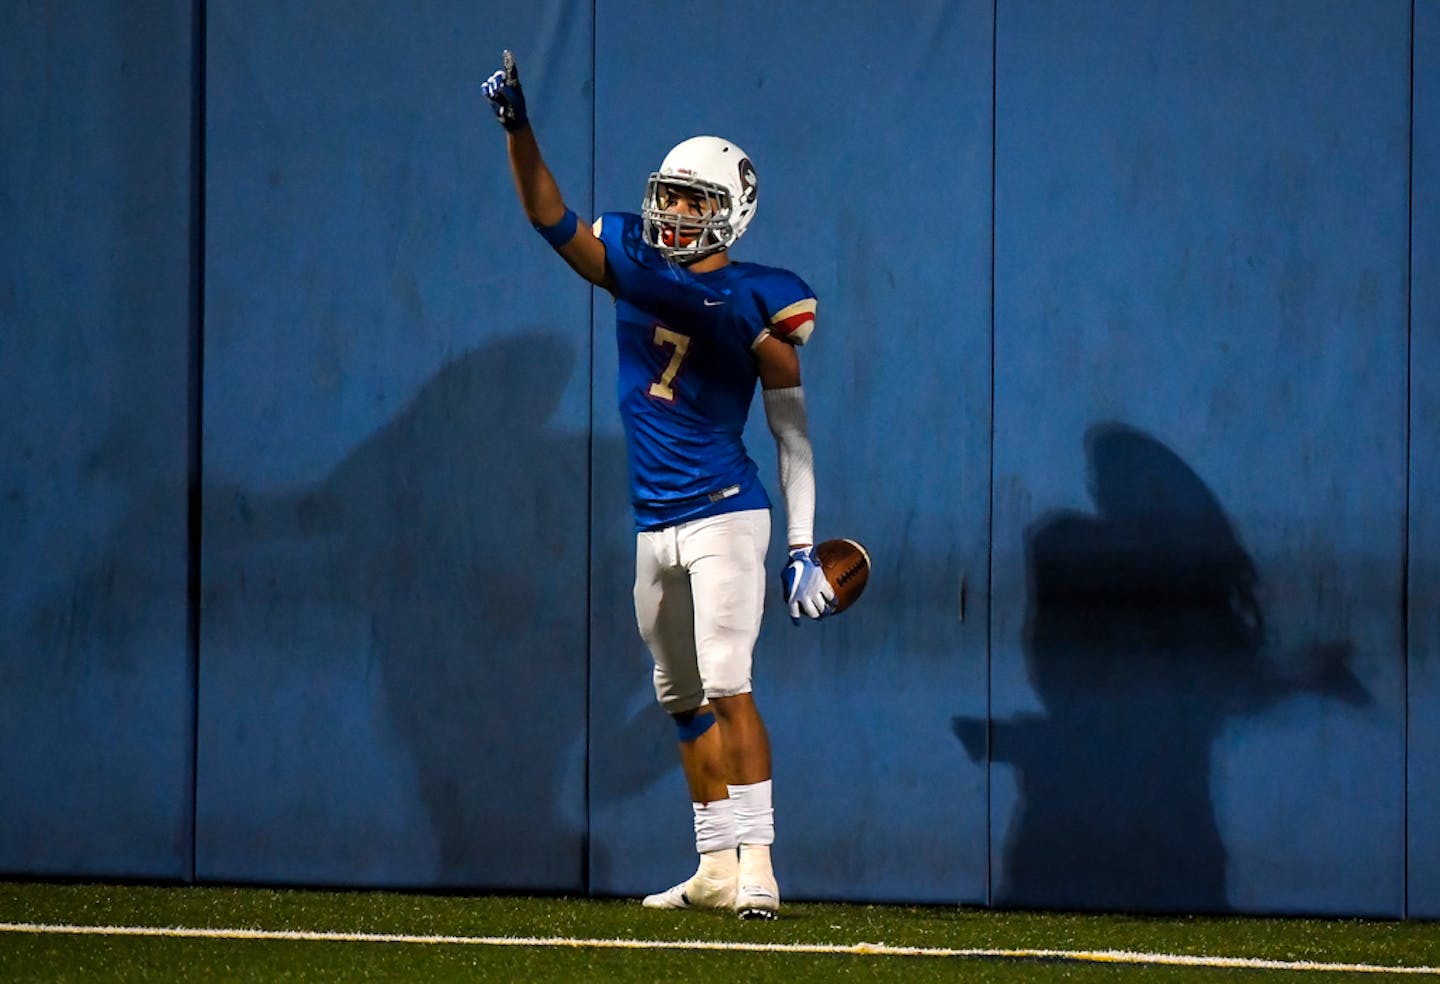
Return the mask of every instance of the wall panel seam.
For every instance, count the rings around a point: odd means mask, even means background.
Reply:
[[[1407,181],[1407,248],[1405,286],[1405,393],[1404,428],[1405,480],[1400,602],[1401,662],[1400,667],[1404,725],[1402,747],[1401,918],[1409,918],[1410,833],[1410,695],[1408,674],[1410,655],[1410,614],[1409,605],[1410,539],[1412,518],[1410,497],[1413,477],[1412,430],[1413,331],[1415,172],[1415,139],[1416,0],[1411,0],[1409,7],[1409,37]]]
[[[201,553],[203,526],[203,453],[205,282],[205,208],[207,63],[206,54],[206,0],[191,0],[190,210],[189,359],[189,422],[187,476],[187,545],[186,634],[189,680],[190,713],[189,786],[190,809],[189,853],[184,881],[194,883],[197,879],[199,728]]]
[[[986,595],[987,601],[985,643],[986,723],[985,768],[985,897],[987,907],[993,904],[993,884],[991,866],[993,857],[991,796],[992,767],[993,627],[995,606],[994,599],[994,494],[996,478],[995,468],[996,294],[996,250],[998,57],[998,14],[999,0],[992,0],[992,23],[990,189],[990,226],[989,397],[989,482],[987,512],[987,562]]]

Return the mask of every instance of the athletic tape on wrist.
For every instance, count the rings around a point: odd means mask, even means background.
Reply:
[[[559,249],[567,244],[575,236],[578,226],[578,217],[572,210],[567,208],[561,219],[553,225],[546,226],[535,223],[534,227],[553,249]]]

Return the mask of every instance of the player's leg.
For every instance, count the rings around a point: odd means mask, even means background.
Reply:
[[[694,711],[671,714],[677,728],[679,756],[692,801],[696,804],[709,804],[729,799],[725,752],[721,729],[715,726],[717,715],[713,706],[707,702]]]
[[[740,845],[735,908],[744,919],[774,919],[779,909],[779,891],[772,864],[771,851],[775,836],[769,742],[766,728],[750,693],[712,700],[722,725],[730,775],[735,778],[728,786]],[[736,745],[735,754],[730,754],[732,740]]]
[[[752,656],[763,613],[765,580],[764,559],[770,533],[770,515],[766,509],[726,514],[693,524],[681,538],[681,559],[689,566],[695,612],[695,633],[698,662],[707,697],[715,709],[725,761],[724,766],[740,841],[740,868],[736,907],[744,918],[773,918],[779,906],[779,894],[769,855],[774,837],[770,742],[751,687]]]
[[[712,708],[706,704],[695,655],[693,602],[687,573],[676,563],[673,530],[639,534],[637,538],[637,569],[634,593],[637,624],[655,663],[654,684],[658,701],[669,712],[677,728],[680,758],[691,796],[697,853],[700,857],[695,875],[665,891],[644,898],[644,905],[651,908],[732,907],[737,873],[737,835],[726,781],[722,737]]]
[[[752,693],[742,693],[731,696],[711,698],[711,703],[720,725],[720,732],[724,736],[722,772],[728,785],[753,784],[771,779],[771,753],[768,733]]]

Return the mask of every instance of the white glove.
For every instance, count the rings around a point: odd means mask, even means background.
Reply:
[[[813,619],[818,619],[831,612],[834,606],[835,592],[825,577],[811,547],[793,549],[790,553],[788,562],[781,574],[784,596],[792,623],[798,626],[801,613]]]

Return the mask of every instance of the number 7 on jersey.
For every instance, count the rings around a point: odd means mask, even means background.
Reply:
[[[668,363],[658,379],[651,384],[647,395],[672,404],[675,400],[675,395],[672,385],[681,367],[691,341],[690,337],[671,330],[658,324],[654,326],[653,344],[660,347],[674,346]]]

